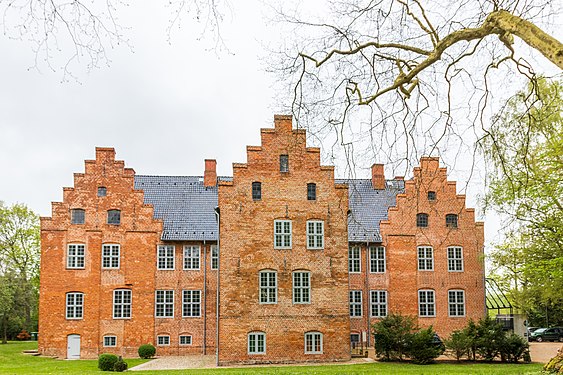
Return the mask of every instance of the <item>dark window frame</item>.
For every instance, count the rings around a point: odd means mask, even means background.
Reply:
[[[74,208],[76,209],[71,209],[71,224],[78,225],[85,224],[85,210],[80,208]],[[77,214],[81,214],[81,216],[79,215]]]
[[[107,211],[107,224],[114,225],[120,225],[121,223],[121,210],[113,209]]]
[[[282,154],[279,159],[280,161],[280,172],[283,173],[288,173],[289,171],[289,156],[286,154]]]
[[[416,218],[416,226],[419,228],[427,228],[429,225],[429,215],[425,213],[417,213]]]
[[[252,182],[252,198],[254,201],[258,201],[261,200],[262,195],[261,192],[261,182],[255,181],[256,182]]]
[[[428,191],[427,194],[427,199],[430,201],[435,201],[436,199],[436,192],[434,191]]]
[[[316,183],[308,183],[307,186],[307,200],[313,201],[316,200]]]
[[[451,228],[458,228],[458,215],[456,214],[446,214],[445,221],[446,227]]]
[[[107,188],[104,186],[99,186],[97,190],[97,196],[100,197],[106,197],[107,195]]]

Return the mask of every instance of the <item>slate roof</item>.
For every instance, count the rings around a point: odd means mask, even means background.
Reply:
[[[154,218],[163,220],[164,226],[161,240],[208,240],[217,241],[218,226],[214,209],[218,206],[218,192],[217,187],[204,187],[203,182],[203,177],[195,176],[157,176],[135,175],[135,189],[144,190],[144,203],[154,205]]]
[[[218,233],[218,225],[214,211],[218,204],[218,192],[217,187],[205,187],[201,176],[157,176],[135,175],[135,189],[144,190],[144,203],[154,205],[154,217],[164,221],[164,229],[162,235],[162,240],[202,241],[217,241]],[[374,190],[369,179],[339,179],[334,182],[349,184],[349,208],[351,212],[348,221],[348,242],[382,242],[379,230],[379,221],[387,219],[387,209],[396,204],[396,195],[404,191],[404,181],[398,180],[387,181],[385,190]],[[223,181],[230,181],[233,177],[218,177]]]
[[[365,242],[376,243],[382,241],[379,228],[380,221],[387,220],[388,207],[396,206],[396,195],[404,191],[404,180],[392,180],[386,181],[386,188],[381,190],[373,189],[371,179],[354,179],[352,180],[336,180],[337,183],[344,183],[348,185],[349,197],[349,206],[350,214],[348,218],[348,242]]]

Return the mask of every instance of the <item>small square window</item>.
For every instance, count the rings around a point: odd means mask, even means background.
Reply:
[[[316,200],[316,184],[314,183],[308,183],[307,186],[307,199],[310,200]]]
[[[119,225],[120,223],[120,210],[108,210],[107,213],[107,224]]]
[[[107,194],[107,188],[105,187],[98,187],[97,194],[98,197],[105,197]]]
[[[84,224],[85,222],[85,210],[81,209],[72,209],[71,212],[71,224]]]
[[[436,192],[432,191],[428,191],[427,196],[429,201],[435,201],[436,199]]]
[[[253,182],[252,185],[252,198],[254,201],[261,200],[261,183],[259,182]]]
[[[157,345],[160,346],[169,346],[170,344],[170,336],[166,335],[161,335],[163,336],[157,336]]]
[[[192,336],[190,335],[181,335],[180,338],[180,345],[191,345],[192,343]]]
[[[280,155],[280,172],[285,173],[289,172],[289,164],[288,155]]]
[[[104,336],[103,339],[103,346],[106,347],[114,347],[118,346],[116,344],[117,339],[116,336]]]
[[[458,226],[458,215],[454,214],[447,214],[446,217],[446,227],[451,228],[457,228]]]
[[[416,217],[416,223],[417,227],[428,227],[428,214],[423,213],[419,213]]]

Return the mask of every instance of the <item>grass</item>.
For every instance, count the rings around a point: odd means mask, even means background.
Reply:
[[[97,367],[97,360],[78,360],[72,361],[48,358],[40,356],[36,357],[28,355],[22,353],[23,350],[28,350],[37,349],[37,342],[10,342],[4,345],[0,344],[0,374],[83,374],[109,374],[106,372],[101,372]],[[142,359],[137,358],[135,359],[125,359],[130,367],[138,365],[147,361]]]
[[[298,366],[259,367],[251,366],[240,368],[201,369],[187,370],[165,371],[144,371],[134,372],[135,375],[154,374],[160,375],[169,374],[202,374],[206,375],[223,374],[272,374],[276,375],[301,374],[313,375],[336,374],[473,374],[481,375],[506,374],[539,374],[542,364],[514,364],[492,363],[441,363],[423,366],[404,363],[372,363],[352,365]],[[97,360],[82,360],[70,361],[40,357],[35,357],[22,354],[23,350],[37,349],[37,342],[11,342],[5,345],[0,345],[0,374],[105,374],[97,369]],[[147,361],[138,359],[125,359],[130,368]]]

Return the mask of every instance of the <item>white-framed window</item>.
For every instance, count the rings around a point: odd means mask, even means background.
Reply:
[[[371,317],[382,318],[387,316],[387,291],[383,290],[370,290],[370,303]]]
[[[454,317],[461,317],[465,316],[465,305],[464,290],[448,290],[448,304],[449,316]]]
[[[293,273],[293,303],[298,304],[307,304],[311,302],[311,298],[310,294],[311,290],[310,279],[310,272],[304,271],[298,271]]]
[[[277,303],[277,273],[274,271],[259,271],[259,302],[262,304],[273,304]]]
[[[179,344],[182,345],[192,345],[192,336],[190,335],[180,335],[179,338]]]
[[[322,333],[318,332],[306,332],[305,335],[305,354],[323,354],[323,337]]]
[[[361,290],[351,290],[353,291],[349,291],[349,301],[350,317],[361,317],[362,315],[362,294]]]
[[[447,248],[448,267],[448,271],[453,272],[463,272],[463,252],[462,247],[453,246]]]
[[[115,289],[113,297],[113,319],[127,319],[131,318],[132,302],[132,291],[128,289]]]
[[[435,307],[435,294],[434,290],[419,290],[418,293],[419,312],[419,316],[424,317],[432,317],[436,316]]]
[[[173,270],[175,267],[175,245],[159,245],[157,249],[157,270]]]
[[[307,221],[307,249],[324,249],[324,221]]]
[[[66,319],[83,319],[83,314],[84,296],[82,292],[70,292],[66,294]]]
[[[117,345],[117,337],[113,335],[107,335],[103,337],[103,346],[106,347],[116,347]]]
[[[103,244],[102,247],[102,268],[111,269],[118,269],[120,266],[120,244]]]
[[[417,248],[418,254],[418,271],[431,271],[434,269],[434,265],[433,248],[428,246],[420,246]]]
[[[182,313],[182,317],[201,317],[201,290],[183,290]]]
[[[159,318],[174,318],[174,290],[155,290],[155,316]]]
[[[85,244],[68,244],[67,249],[67,259],[66,268],[71,269],[81,269],[85,268]]]
[[[353,246],[349,247],[349,272],[352,273],[360,273],[361,271],[360,248],[359,246]]]
[[[211,245],[211,269],[213,270],[217,270],[219,265],[219,249],[218,245]]]
[[[386,266],[385,247],[381,246],[369,246],[370,262],[370,273],[384,273],[386,270]]]
[[[186,245],[183,249],[183,270],[200,270],[200,245]]]
[[[266,354],[266,336],[264,332],[250,332],[248,335],[248,354]]]
[[[292,234],[291,236],[292,228],[292,222],[289,220],[274,220],[274,248],[279,249],[291,249],[292,245]]]
[[[158,335],[157,338],[157,345],[160,346],[169,346],[170,344],[170,336],[168,335]]]

